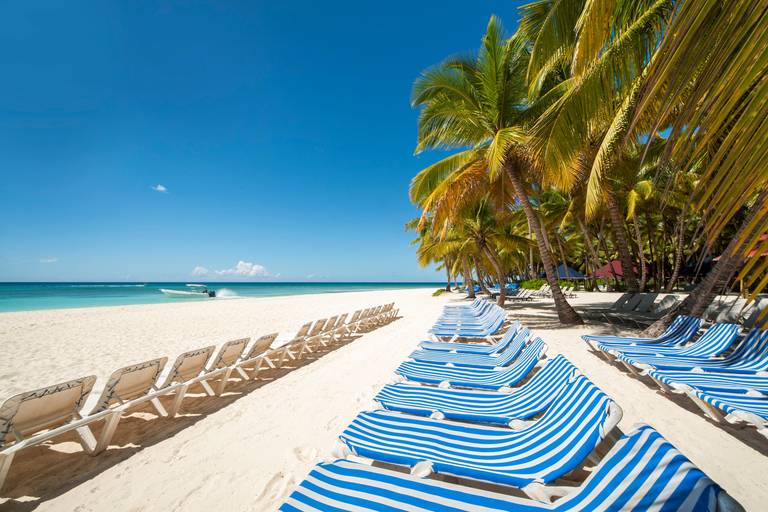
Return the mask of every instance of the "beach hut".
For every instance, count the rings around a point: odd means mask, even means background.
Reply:
[[[571,279],[586,279],[587,277],[578,271],[563,264],[562,264],[556,268],[556,279],[565,279],[569,277]],[[546,277],[546,272],[542,272],[538,277],[541,279]]]
[[[597,272],[594,272],[585,277],[589,279],[596,277],[601,279],[603,278],[607,278],[611,279],[615,277],[619,279],[624,279],[621,263],[619,260],[614,260],[600,268]],[[640,274],[636,265],[633,261],[633,270],[636,276]]]

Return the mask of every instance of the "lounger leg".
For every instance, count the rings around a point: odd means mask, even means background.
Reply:
[[[174,399],[168,412],[167,418],[173,418],[178,411],[182,402],[188,387],[189,386],[185,384],[178,389],[175,394]]]
[[[260,358],[256,364],[255,365],[250,376],[250,378],[255,380],[256,377],[261,368],[264,358]]]
[[[91,455],[95,455],[95,451],[97,444],[97,440],[88,426],[81,426],[83,427],[76,428],[75,431],[78,437],[79,441],[83,448],[85,452]]]
[[[96,455],[102,452],[108,447],[113,435],[122,416],[122,411],[117,411],[106,419],[106,422],[93,451],[92,455]]]
[[[235,369],[244,381],[245,380],[249,380],[249,377],[245,371],[240,367],[236,367]]]
[[[719,423],[723,424],[727,423],[724,418],[714,407],[698,398],[693,392],[686,392],[686,393],[702,411],[709,416],[714,420]]]
[[[231,368],[228,368],[221,377],[221,379],[215,393],[215,396],[221,396],[228,381],[232,370]]]
[[[634,368],[634,366],[620,359],[618,359],[623,365],[625,367],[635,376],[639,379],[641,377],[640,373]]]
[[[15,452],[4,455],[0,455],[0,490],[8,473],[13,459],[15,454]]]
[[[598,352],[607,362],[612,363],[612,360],[610,356],[607,352],[603,350],[598,348]]]
[[[158,413],[161,417],[167,417],[168,413],[157,398],[154,398],[150,400],[150,401],[155,408]]]
[[[669,386],[663,382],[651,376],[652,379],[657,383],[664,393],[667,393],[672,394],[673,392]]]
[[[207,380],[201,380],[200,383],[203,388],[208,396],[218,396],[208,383]]]

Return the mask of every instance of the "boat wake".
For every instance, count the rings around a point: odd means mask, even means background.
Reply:
[[[216,291],[216,298],[228,299],[241,298],[236,292],[228,288],[223,288]]]

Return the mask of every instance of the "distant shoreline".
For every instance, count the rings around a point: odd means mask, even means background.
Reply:
[[[275,297],[363,291],[385,291],[389,290],[443,287],[445,283],[400,282],[204,282],[208,288],[217,292],[217,297],[209,299],[169,299],[160,292],[160,288],[183,289],[188,282],[95,282],[0,282],[0,313],[120,306],[152,304],[174,304],[198,302],[215,302],[234,299]]]

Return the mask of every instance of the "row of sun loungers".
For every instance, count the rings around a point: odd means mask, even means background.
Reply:
[[[755,425],[760,433],[768,437],[768,332],[753,327],[743,338],[738,339],[739,325],[727,323],[715,323],[693,342],[701,324],[699,319],[680,315],[663,335],[653,339],[582,336],[585,341],[608,360],[620,363],[636,376],[650,375],[665,392],[685,393],[710,417],[720,423],[733,423],[744,421]],[[726,355],[727,350],[733,346],[733,350]]]
[[[176,415],[189,387],[198,383],[209,396],[220,396],[233,375],[242,380],[254,379],[262,367],[279,368],[288,360],[295,360],[340,340],[390,322],[398,315],[393,303],[356,312],[350,317],[345,314],[322,319],[304,324],[290,341],[280,344],[275,333],[260,337],[249,346],[249,337],[224,343],[214,357],[215,347],[209,346],[180,354],[162,379],[168,358],[164,357],[120,368],[109,376],[100,395],[90,407],[86,405],[96,382],[96,376],[89,376],[14,395],[4,401],[0,407],[0,488],[7,475],[15,454],[22,450],[74,430],[86,454],[96,455],[107,448],[123,414],[130,409],[148,402],[153,405],[159,417],[171,418]],[[99,421],[105,422],[97,440],[88,426]],[[158,400],[166,395],[174,396],[169,406]]]
[[[500,342],[488,344],[424,341],[396,371],[397,382],[385,386],[376,396],[372,408],[359,414],[341,434],[330,452],[336,460],[319,463],[282,506],[282,511],[337,510],[481,510],[486,511],[535,510],[744,510],[651,427],[639,424],[621,438],[616,426],[622,416],[622,409],[561,355],[543,360],[546,344],[515,321]],[[352,456],[410,469],[410,475],[345,459]],[[477,306],[446,310],[443,316],[468,318]],[[580,486],[568,479],[585,474],[585,461],[598,464]],[[474,481],[490,483],[503,493],[478,489]],[[451,477],[456,483],[424,478],[431,475]],[[501,360],[505,363],[493,368],[485,358]],[[516,488],[530,499],[510,496]],[[600,461],[606,444],[613,445]]]

